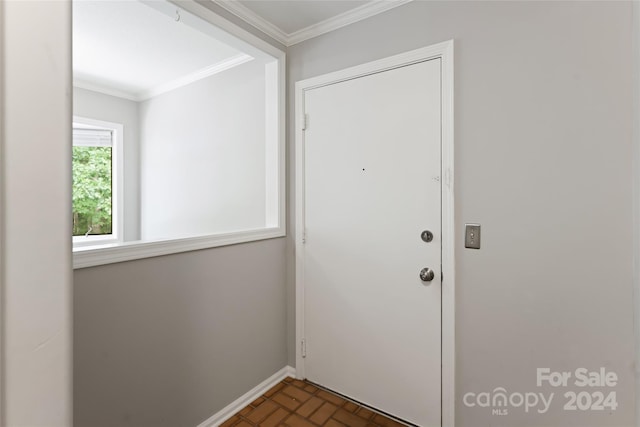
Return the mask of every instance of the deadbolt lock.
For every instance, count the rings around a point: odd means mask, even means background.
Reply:
[[[433,234],[431,231],[427,230],[426,230],[421,233],[421,239],[425,242],[431,242],[433,239]]]

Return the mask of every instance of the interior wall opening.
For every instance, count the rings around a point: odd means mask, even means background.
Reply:
[[[283,138],[281,120],[284,53],[266,51],[214,25],[184,6],[198,10],[198,4],[136,1],[122,2],[85,1],[73,3],[73,114],[81,119],[108,122],[121,127],[120,149],[113,148],[122,163],[108,167],[95,159],[74,170],[74,218],[78,218],[74,241],[75,267],[94,265],[106,262],[91,258],[109,251],[112,255],[129,250],[128,259],[158,254],[158,246],[165,253],[234,243],[284,235]],[[105,177],[119,167],[122,171],[120,181]],[[179,246],[167,247],[179,240]],[[154,249],[146,254],[144,248]]]

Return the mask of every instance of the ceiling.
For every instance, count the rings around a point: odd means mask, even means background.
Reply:
[[[210,75],[214,72],[253,59],[247,55],[186,23],[187,13],[181,10],[181,19],[176,21],[176,8],[158,10],[159,2],[119,1],[74,1],[73,6],[73,64],[75,85],[135,100],[142,100]]]
[[[300,0],[296,1],[276,0],[239,0],[240,3],[264,19],[270,22],[282,30],[285,34],[291,34],[339,15],[371,2],[364,0],[359,1],[353,0]]]

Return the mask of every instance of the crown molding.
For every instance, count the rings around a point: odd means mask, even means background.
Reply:
[[[335,30],[348,25],[365,19],[410,2],[414,0],[374,0],[366,4],[310,26],[288,34],[278,27],[263,18],[242,4],[237,0],[211,0],[215,3],[261,31],[280,43],[288,47],[304,41]]]
[[[288,35],[288,46],[294,45],[301,42],[338,29],[351,24],[368,18],[413,1],[414,0],[373,0],[371,2],[333,17],[297,31]]]
[[[247,62],[254,59],[252,56],[241,53],[209,66],[170,81],[163,83],[145,91],[137,92],[128,92],[114,89],[105,85],[97,84],[83,80],[74,78],[73,85],[76,87],[104,94],[137,102],[144,101],[159,95],[179,88],[211,76]]]
[[[163,83],[150,89],[137,94],[138,101],[143,101],[187,85],[242,64],[255,59],[251,56],[241,53],[217,63],[181,77],[174,80]]]
[[[211,0],[216,4],[258,29],[283,45],[288,46],[289,35],[278,27],[263,18],[250,9],[243,5],[238,0]]]

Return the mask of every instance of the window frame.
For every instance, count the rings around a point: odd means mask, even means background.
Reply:
[[[83,127],[110,130],[112,133],[112,150],[111,154],[112,168],[112,174],[111,178],[112,184],[112,233],[107,235],[72,236],[73,246],[74,251],[79,248],[87,248],[99,246],[118,244],[124,242],[124,187],[123,164],[124,130],[124,126],[119,123],[112,122],[74,115],[73,118],[73,127],[77,124]],[[72,146],[74,146],[72,139]]]
[[[257,58],[266,58],[270,61],[265,71],[274,78],[266,83],[274,102],[269,102],[264,113],[275,120],[270,124],[265,143],[274,152],[269,162],[274,170],[273,176],[277,181],[269,195],[272,199],[269,205],[278,207],[277,215],[267,215],[265,227],[257,229],[173,239],[124,241],[103,244],[99,246],[73,246],[73,268],[76,269],[165,255],[283,237],[286,237],[286,157],[285,153],[286,117],[286,52],[233,23],[195,0],[167,0],[163,2],[152,2],[152,6],[167,13],[174,14],[176,7],[192,14],[211,24],[213,31],[219,34],[223,42],[236,44],[240,49]]]

